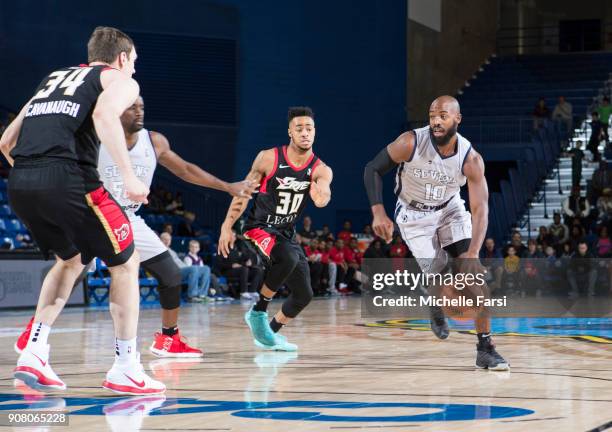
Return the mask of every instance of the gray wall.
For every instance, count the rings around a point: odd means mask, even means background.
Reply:
[[[455,94],[489,56],[494,52],[498,19],[498,0],[442,0],[441,15],[441,31],[438,32],[412,20],[408,22],[408,114],[408,120],[412,122],[426,119],[429,105],[434,98],[442,94]]]

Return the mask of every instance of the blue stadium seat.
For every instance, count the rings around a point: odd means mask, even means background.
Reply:
[[[16,234],[19,233],[24,234],[28,232],[27,228],[17,219],[8,219],[10,220],[5,220],[5,224],[8,231]]]
[[[6,204],[2,204],[4,205],[0,205],[0,217],[5,217],[5,218],[13,216],[12,215],[12,211],[8,205]]]

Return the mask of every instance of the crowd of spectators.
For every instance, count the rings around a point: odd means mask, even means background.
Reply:
[[[612,269],[612,241],[610,237],[610,225],[612,221],[609,217],[591,206],[586,198],[580,196],[580,189],[576,187],[563,205],[564,211],[563,220],[560,213],[555,213],[551,225],[539,227],[538,235],[525,243],[520,233],[516,231],[512,233],[510,241],[499,249],[492,238],[487,238],[480,256],[484,266],[489,269],[489,286],[499,294],[515,295],[523,297],[531,295],[566,295],[573,299],[581,295],[591,296],[608,293],[611,281]],[[612,201],[608,188],[606,197]]]

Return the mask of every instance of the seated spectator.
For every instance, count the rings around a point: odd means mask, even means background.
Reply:
[[[595,292],[595,286],[597,278],[597,272],[593,256],[590,252],[585,241],[578,244],[577,250],[572,256],[567,273],[568,280],[571,288],[569,295],[572,298],[577,298],[579,295],[579,290],[578,286],[587,286],[587,292],[589,296],[593,296]]]
[[[303,221],[303,225],[302,230],[300,230],[298,234],[309,243],[314,239],[318,237],[316,232],[312,227],[312,221],[310,217],[311,216],[304,216]]]
[[[171,235],[173,234],[173,225],[169,223],[164,223],[162,227],[162,233],[167,233]]]
[[[385,248],[383,245],[383,241],[379,238],[375,238],[370,244],[364,253],[364,258],[385,258],[387,255]]]
[[[558,103],[553,110],[552,117],[555,123],[562,125],[565,139],[569,138],[573,128],[573,109],[572,104],[565,100],[564,96],[559,96]]]
[[[598,237],[595,244],[595,251],[598,257],[603,258],[608,258],[612,257],[612,241],[611,241],[608,233],[608,229],[606,225],[601,225],[598,230]]]
[[[583,226],[587,226],[587,219],[590,213],[590,203],[586,198],[581,196],[580,185],[574,185],[570,195],[563,202],[564,221],[567,226],[572,225],[574,219],[578,219]]]
[[[363,257],[363,253],[360,251],[357,239],[352,238],[349,243],[344,249],[344,256],[349,267],[346,282],[350,290],[356,293],[361,293],[360,282],[361,278],[360,274],[360,270]]]
[[[578,243],[586,242],[585,238],[586,232],[584,228],[577,219],[576,219],[572,225],[572,227],[570,231],[570,235],[569,242],[573,250],[577,250]]]
[[[569,240],[569,230],[568,226],[561,222],[561,217],[559,213],[554,213],[553,218],[553,223],[549,226],[548,230],[553,240],[552,246],[556,246],[566,242]]]
[[[596,200],[603,192],[606,189],[612,188],[612,172],[609,170],[607,160],[600,160],[598,168],[594,172],[591,181],[592,196]]]
[[[538,259],[544,258],[544,254],[537,249],[537,242],[533,239],[529,239],[527,249],[521,259],[521,264],[523,275],[523,280],[521,281],[520,292],[521,297],[525,297],[528,293],[531,294],[535,293],[538,297],[541,293],[541,266],[542,262]]]
[[[329,257],[330,261],[336,265],[337,271],[337,278],[336,278],[338,290],[341,294],[345,294],[349,291],[347,287],[348,286],[346,282],[349,267],[344,255],[344,243],[342,239],[337,239],[333,247],[329,251]]]
[[[572,245],[569,241],[564,243],[561,246],[561,251],[559,255],[559,258],[564,259],[569,258],[573,255],[574,251],[573,247],[572,249]]]
[[[408,254],[408,248],[404,243],[400,235],[396,234],[391,245],[389,249],[389,256],[393,258],[405,258]]]
[[[352,226],[350,221],[346,220],[343,224],[343,229],[338,233],[337,238],[338,239],[343,240],[344,244],[347,246],[350,241],[352,237],[352,231],[351,233]]]
[[[196,216],[193,212],[187,211],[184,215],[184,221],[180,223],[177,230],[177,235],[185,237],[198,237],[202,235],[203,231],[199,228],[195,222]]]
[[[513,291],[518,291],[520,288],[520,259],[514,246],[510,245],[507,249],[507,255],[504,259],[504,272],[502,278],[502,284],[505,290],[512,292]]]
[[[534,109],[533,114],[533,125],[534,129],[538,129],[544,127],[546,121],[550,116],[550,110],[546,105],[545,98],[540,98]]]
[[[309,265],[312,288],[315,295],[320,295],[324,294],[326,290],[322,286],[322,278],[324,270],[326,266],[323,262],[323,252],[319,247],[319,243],[318,239],[314,238],[310,242],[304,249]]]
[[[200,243],[196,240],[191,240],[189,243],[189,253],[184,257],[183,261],[186,266],[196,268],[196,271],[191,270],[190,279],[187,280],[188,286],[188,301],[193,302],[197,302],[208,301],[208,292],[210,285],[211,275],[211,271],[210,267],[204,264],[202,259],[199,255],[200,249]]]
[[[582,177],[582,166],[584,157],[584,153],[582,149],[582,141],[576,141],[575,147],[569,151],[569,155],[571,156],[572,160],[572,185],[575,186],[579,185]]]
[[[164,245],[168,248],[168,251],[174,261],[181,271],[182,283],[188,285],[188,301],[193,302],[198,302],[203,300],[199,297],[199,293],[206,290],[205,285],[205,275],[207,268],[210,280],[210,268],[207,266],[195,266],[189,265],[179,258],[178,254],[174,250],[170,248],[172,240],[171,234],[164,232],[160,234],[160,239]],[[191,298],[189,295],[191,293]]]
[[[505,247],[503,251],[503,255],[505,258],[508,254],[509,247],[513,247],[517,257],[521,257],[524,252],[526,248],[522,241],[522,237],[519,231],[514,231],[511,236],[511,241]]]
[[[503,258],[501,252],[496,246],[494,238],[487,238],[484,243],[484,246],[480,253],[480,257],[482,264],[487,270],[489,275],[487,280],[489,287],[493,290],[499,289],[501,287],[501,283],[503,272]]]
[[[593,155],[593,160],[598,162],[601,158],[601,156],[598,149],[600,142],[604,139],[603,126],[599,118],[599,113],[595,111],[592,113],[591,126],[591,133],[587,147],[588,151],[589,149]]]
[[[542,277],[543,284],[542,291],[551,292],[558,287],[559,283],[564,277],[564,272],[561,266],[561,264],[556,255],[555,249],[551,246],[547,246],[545,249],[544,254]]]
[[[544,256],[543,251],[542,253],[539,249],[538,251],[538,245],[536,240],[531,238],[528,242],[527,248],[522,257],[520,258],[527,259],[543,258]]]
[[[329,226],[330,225],[323,225],[321,232],[319,234],[319,240],[327,242],[327,241],[331,240],[333,243],[334,239],[335,241],[333,233],[331,233]]]
[[[546,226],[540,226],[539,229],[539,234],[537,238],[536,239],[537,245],[544,249],[548,246],[556,244],[555,237],[551,234],[550,234]]]
[[[601,196],[597,200],[597,206],[599,219],[603,222],[612,222],[612,188],[605,188],[602,192]]]
[[[361,238],[365,239],[366,240],[370,240],[370,241],[374,238],[374,234],[371,225],[368,224],[364,226]]]
[[[228,278],[238,279],[239,285],[239,297],[244,300],[255,300],[259,297],[258,293],[263,282],[264,274],[264,270],[262,266],[255,262],[248,247],[242,239],[236,237],[235,231],[232,232],[235,240],[234,246],[231,250],[227,258],[220,255],[217,256],[219,268],[222,274]]]

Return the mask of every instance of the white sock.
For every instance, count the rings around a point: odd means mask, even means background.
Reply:
[[[28,345],[33,345],[46,346],[51,327],[40,322],[33,323],[30,335],[28,342]]]
[[[136,352],[136,337],[129,340],[124,340],[116,339],[115,352],[116,353],[115,360],[122,363],[128,362],[135,358]]]

